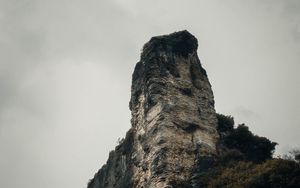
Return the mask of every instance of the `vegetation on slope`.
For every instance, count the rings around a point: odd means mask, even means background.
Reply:
[[[272,158],[273,153],[275,149],[276,143],[271,141],[267,138],[258,136],[249,131],[248,127],[243,124],[238,126],[237,128],[234,128],[234,117],[218,114],[218,129],[221,138],[219,144],[220,152],[220,156],[208,170],[194,175],[191,181],[192,187],[227,188],[279,188],[293,188],[300,187],[300,167],[299,152],[293,152],[293,157],[289,155],[288,159]]]

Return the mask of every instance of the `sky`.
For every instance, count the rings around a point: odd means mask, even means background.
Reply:
[[[214,92],[217,112],[234,116],[236,124],[245,123],[254,133],[268,138],[278,143],[276,154],[283,154],[296,147],[300,147],[300,99],[300,61],[300,1],[296,0],[168,0],[50,0],[0,0],[0,187],[7,188],[77,188],[86,187],[87,182],[107,160],[109,151],[114,149],[119,138],[123,138],[130,127],[130,112],[128,106],[130,95],[131,76],[135,65],[139,60],[142,47],[152,36],[166,34],[186,29],[198,38],[198,53],[203,66],[207,71]]]

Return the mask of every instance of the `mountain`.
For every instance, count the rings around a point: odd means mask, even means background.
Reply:
[[[283,162],[278,159],[272,159],[272,154],[275,148],[276,143],[270,141],[266,138],[257,136],[250,132],[245,125],[240,125],[235,129],[233,117],[217,114],[214,107],[214,96],[206,73],[201,64],[197,54],[198,43],[196,38],[186,30],[166,35],[154,37],[144,45],[140,60],[136,65],[132,78],[130,108],[132,116],[131,122],[132,126],[115,150],[110,152],[108,161],[95,175],[89,183],[87,188],[156,188],[229,187],[247,187],[247,185],[237,181],[236,177],[246,179],[252,176],[244,174],[234,167],[244,167],[245,172],[250,169],[257,174],[262,171],[259,166],[271,161],[270,166],[277,166]],[[295,174],[290,177],[295,178],[298,173],[299,164],[293,161],[289,161]],[[234,174],[233,178],[227,178],[225,172],[229,175]]]

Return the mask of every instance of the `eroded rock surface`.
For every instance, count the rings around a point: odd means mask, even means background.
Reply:
[[[217,121],[214,105],[213,93],[205,71],[202,67],[197,54],[198,43],[196,38],[187,31],[182,31],[168,35],[153,37],[149,42],[145,44],[140,60],[137,64],[133,73],[131,93],[130,108],[132,115],[132,127],[128,132],[123,142],[112,151],[107,162],[95,175],[89,184],[87,188],[139,188],[192,187],[189,181],[193,175],[196,165],[198,170],[202,168],[205,169],[217,154],[216,146],[219,135],[216,129]]]

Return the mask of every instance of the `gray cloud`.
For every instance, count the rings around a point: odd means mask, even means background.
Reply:
[[[299,131],[299,73],[299,14],[300,2],[295,0],[279,1],[248,1],[232,0],[224,2],[219,0],[207,1],[148,1],[132,0],[128,1],[64,0],[45,1],[29,0],[18,1],[14,0],[0,0],[0,171],[0,187],[43,187],[48,188],[84,187],[87,182],[106,160],[109,152],[116,144],[117,138],[124,136],[130,125],[130,113],[128,109],[131,75],[143,44],[155,35],[164,34],[184,29],[191,31],[199,39],[199,55],[204,66],[207,70],[215,95],[217,112],[233,115],[238,123],[246,123],[253,132],[279,142],[278,153],[286,152],[287,148],[299,147],[300,140],[297,135]]]

